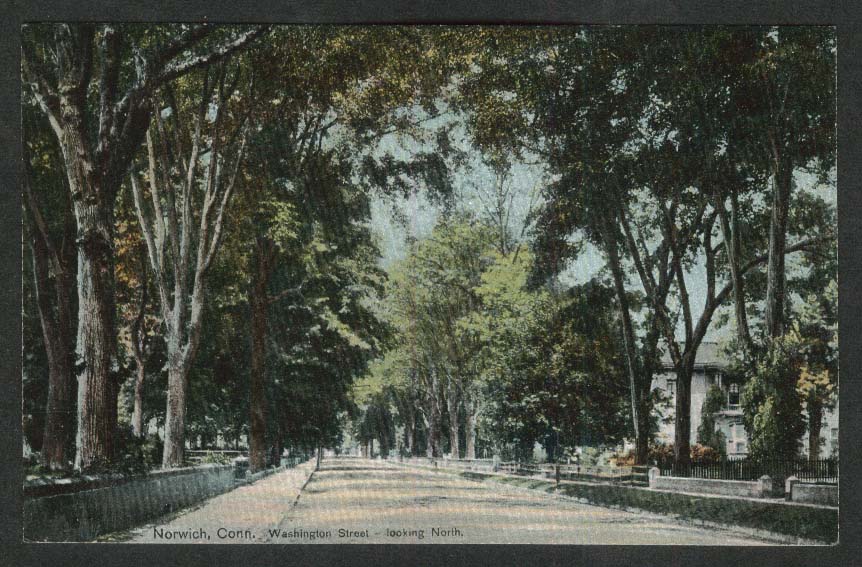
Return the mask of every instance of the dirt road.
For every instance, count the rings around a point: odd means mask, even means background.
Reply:
[[[277,528],[268,530],[263,541],[289,543],[451,543],[631,544],[751,545],[764,544],[759,540],[721,530],[693,526],[663,517],[596,507],[540,492],[507,487],[498,483],[469,481],[453,475],[405,467],[386,462],[357,459],[327,459],[303,492],[296,506],[287,511]]]

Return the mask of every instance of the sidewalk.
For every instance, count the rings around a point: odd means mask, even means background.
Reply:
[[[178,516],[169,517],[126,532],[128,539],[120,534],[120,539],[133,543],[250,543],[263,542],[267,535],[267,529],[278,525],[294,505],[314,470],[315,463],[313,459],[305,463],[208,500],[198,507],[181,512]]]

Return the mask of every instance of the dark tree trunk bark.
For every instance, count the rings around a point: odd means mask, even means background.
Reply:
[[[81,370],[78,376],[78,427],[75,469],[88,470],[106,465],[113,460],[117,417],[116,339],[115,322],[113,233],[113,202],[105,203],[102,195],[103,202],[92,203],[85,196],[75,199],[74,207],[78,224],[78,298],[79,312],[77,334],[77,364]]]
[[[74,242],[75,230],[70,208],[66,210],[63,243],[61,247],[55,246],[30,186],[30,165],[28,157],[25,166],[24,190],[26,208],[29,213],[25,226],[32,255],[35,294],[46,353],[49,374],[47,403],[42,446],[40,452],[40,463],[50,470],[64,470],[69,468],[71,443],[73,438],[75,417],[72,336],[72,310],[71,291],[74,285],[73,264],[75,260],[74,248],[65,244]]]
[[[414,453],[415,427],[415,411],[412,406],[405,421],[405,437],[406,453],[412,457]]]
[[[163,468],[178,467],[183,465],[184,461],[185,439],[185,428],[186,394],[188,369],[185,365],[179,364],[168,368],[168,388],[166,410],[164,447],[162,464]]]
[[[691,408],[691,385],[693,370],[693,353],[685,353],[683,356],[682,367],[676,370],[677,386],[675,405],[674,457],[675,465],[685,468],[690,465]]]
[[[266,391],[265,376],[266,336],[268,301],[269,259],[266,251],[262,250],[260,242],[256,254],[256,266],[253,274],[252,293],[250,298],[252,335],[250,387],[250,434],[249,438],[250,456],[250,469],[254,472],[265,467],[266,441]]]
[[[143,267],[141,281],[141,296],[138,314],[131,327],[131,348],[136,367],[134,389],[132,423],[133,435],[140,437],[144,437],[143,424],[143,391],[146,374],[145,361],[148,341],[144,326],[144,318],[146,313],[148,296],[147,289],[148,284],[146,280],[147,274],[146,265],[146,254],[142,254],[141,263]]]
[[[715,207],[718,212],[720,226],[727,255],[733,289],[735,318],[737,330],[737,339],[741,346],[751,352],[752,342],[747,317],[745,297],[744,281],[741,271],[741,243],[739,231],[738,206],[736,193],[731,193],[731,213],[729,218],[722,202]]]
[[[430,458],[434,457],[434,436],[436,435],[432,421],[429,418],[428,425],[426,435],[426,457]]]
[[[640,435],[635,440],[635,464],[642,465],[647,464],[649,456],[649,435]],[[648,409],[644,408],[638,413],[639,427],[639,431],[649,431],[650,425],[650,417]]]
[[[436,370],[432,370],[431,388],[427,395],[428,399],[429,412],[427,438],[427,457],[442,457],[442,404],[439,381]]]
[[[636,464],[645,464],[648,450],[649,436],[648,420],[649,414],[648,401],[644,399],[644,391],[648,399],[650,383],[645,388],[643,382],[647,380],[651,381],[652,376],[641,376],[636,349],[634,330],[626,292],[622,267],[617,248],[609,232],[609,228],[605,226],[604,240],[605,250],[612,272],[618,304],[626,355],[626,363],[629,379],[630,403],[635,440],[636,452]],[[645,409],[648,415],[643,415]]]
[[[41,465],[51,470],[63,470],[69,468],[69,453],[74,427],[74,383],[72,363],[71,306],[69,292],[71,285],[63,273],[55,274],[54,286],[56,299],[56,316],[52,315],[51,303],[47,294],[50,283],[46,245],[39,236],[35,235],[32,244],[37,301],[47,357],[49,377],[46,416],[40,459]]]
[[[465,401],[465,435],[466,439],[465,454],[465,459],[476,459],[476,452],[475,448],[476,444],[476,404],[474,400],[468,400]]]
[[[809,430],[808,442],[809,458],[812,462],[818,460],[820,456],[820,437],[822,425],[822,420],[823,410],[822,406],[819,402],[809,400],[808,406]]]
[[[81,470],[100,468],[113,460],[117,417],[117,378],[113,236],[114,203],[120,180],[107,173],[102,163],[96,163],[88,135],[86,114],[87,92],[92,66],[92,40],[95,32],[92,26],[83,25],[63,29],[58,35],[59,66],[55,121],[54,126],[63,156],[77,229],[77,259],[78,317],[76,355],[78,372],[78,411],[75,468]],[[104,162],[114,156],[102,155]]]
[[[769,240],[767,274],[766,311],[765,316],[767,332],[772,339],[783,335],[784,331],[786,282],[785,263],[787,226],[792,179],[792,168],[784,164],[776,164],[774,171],[774,181],[772,201]]]
[[[134,401],[132,419],[133,435],[140,437],[144,437],[143,422],[143,411],[142,407],[143,401],[143,392],[145,377],[145,368],[142,360],[137,362],[134,390]]]
[[[277,467],[281,465],[282,457],[284,450],[284,438],[283,429],[280,423],[274,445],[273,466]]]
[[[447,406],[449,417],[450,456],[451,459],[460,459],[459,442],[459,431],[458,410],[459,402],[457,388],[453,385],[449,386],[447,396]]]

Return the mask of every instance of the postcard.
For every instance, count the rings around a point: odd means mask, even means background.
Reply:
[[[839,440],[836,27],[798,25],[328,25],[55,21],[25,23],[21,33],[23,444],[23,543],[206,544],[448,544],[831,546],[838,543]]]

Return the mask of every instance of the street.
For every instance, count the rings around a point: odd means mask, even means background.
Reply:
[[[215,498],[165,524],[154,524],[134,530],[134,542],[171,543],[284,543],[288,544],[375,543],[411,543],[626,544],[757,545],[765,542],[726,530],[694,526],[665,517],[586,505],[558,496],[494,483],[467,480],[454,475],[404,467],[390,462],[347,458],[325,459],[296,502],[296,495],[313,463],[283,472]]]

